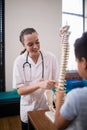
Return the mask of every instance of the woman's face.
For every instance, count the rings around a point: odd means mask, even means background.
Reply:
[[[77,63],[78,71],[79,74],[82,78],[87,79],[87,62],[85,58],[82,58],[81,61],[77,59],[76,58]]]
[[[38,34],[35,32],[31,34],[28,34],[24,35],[24,45],[25,49],[30,53],[28,54],[35,54],[39,52],[40,48],[40,43],[38,38]]]

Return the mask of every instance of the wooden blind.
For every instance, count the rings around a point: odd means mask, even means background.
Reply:
[[[4,28],[4,0],[0,0],[0,91],[5,91],[5,49],[4,36],[5,29]]]

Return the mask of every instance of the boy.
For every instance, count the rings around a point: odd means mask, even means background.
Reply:
[[[64,95],[64,91],[60,91],[60,90],[58,87],[57,94],[56,105],[55,122],[54,121],[55,126],[59,129],[57,130],[65,130],[63,129],[70,130],[87,130],[87,87],[82,87],[84,88],[80,88],[74,89],[68,93],[64,102],[62,106],[62,102]],[[87,79],[87,32],[84,32],[82,36],[75,41],[74,47],[75,55],[77,63],[78,71],[79,74],[82,78]]]

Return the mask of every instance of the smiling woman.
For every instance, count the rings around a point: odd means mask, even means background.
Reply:
[[[40,44],[37,32],[36,31],[34,28],[25,28],[20,34],[20,40],[22,43],[25,50],[24,53],[23,53],[17,57],[14,63],[13,70],[13,88],[17,89],[17,90],[21,97],[20,111],[22,126],[22,130],[27,130],[28,125],[28,121],[27,112],[41,109],[44,110],[48,109],[48,107],[46,103],[46,98],[45,100],[44,92],[46,89],[50,89],[54,87],[58,79],[58,72],[59,68],[58,67],[58,63],[56,58],[55,55],[50,52],[46,51],[40,49]]]

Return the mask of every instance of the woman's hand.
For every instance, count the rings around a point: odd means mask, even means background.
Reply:
[[[46,81],[42,81],[38,83],[39,87],[42,88],[46,89],[50,89],[54,87],[57,81],[53,80],[44,80]]]

